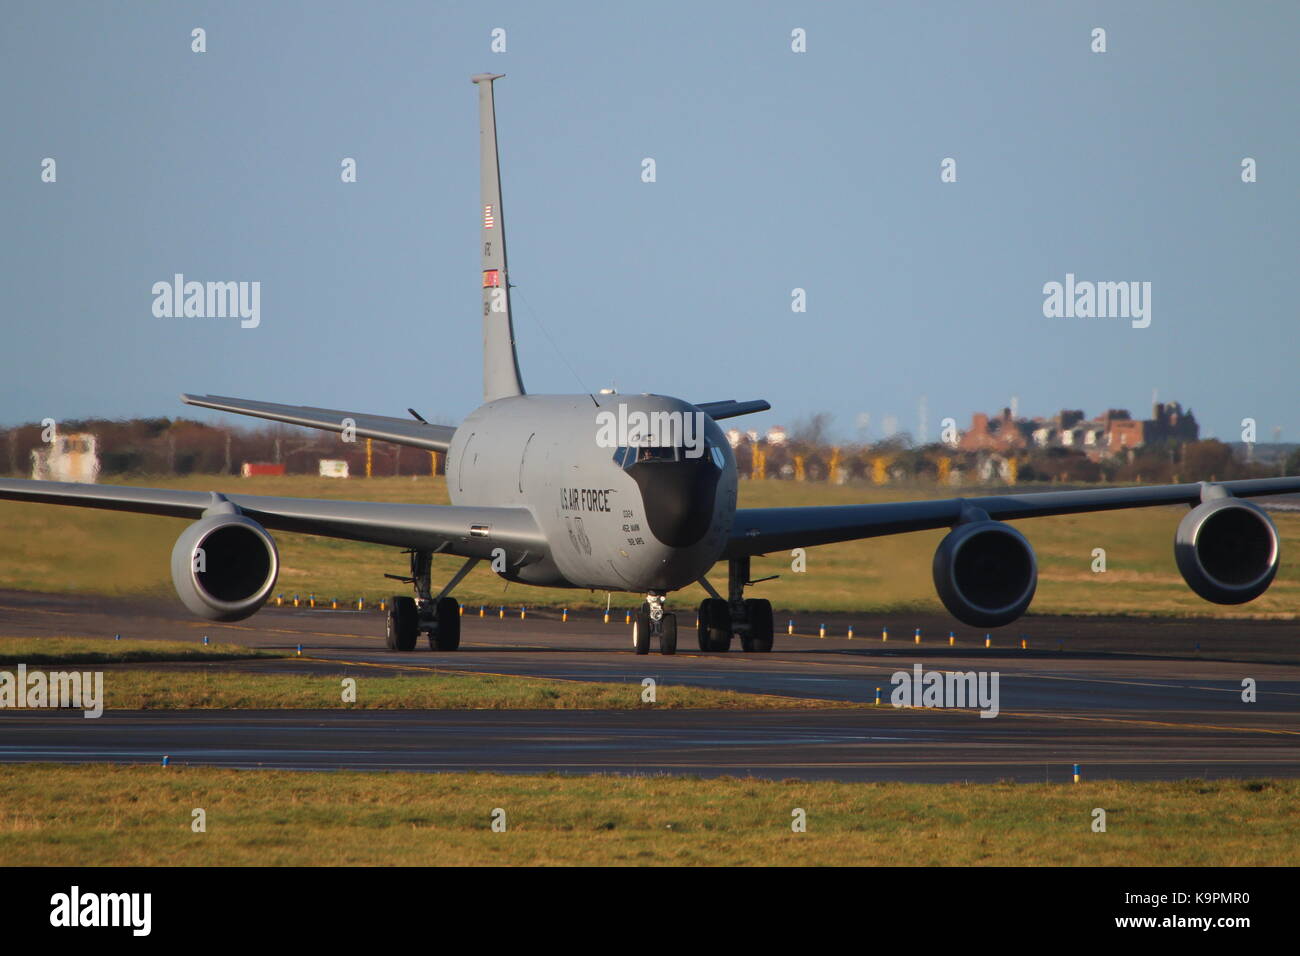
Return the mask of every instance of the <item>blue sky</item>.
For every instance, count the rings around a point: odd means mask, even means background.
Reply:
[[[497,103],[517,333],[528,390],[557,393],[610,385],[701,400],[767,397],[775,411],[749,420],[760,427],[826,411],[846,438],[866,411],[876,438],[887,415],[914,432],[919,398],[926,395],[931,440],[942,418],[998,409],[1016,394],[1022,414],[1148,407],[1152,392],[1194,407],[1205,431],[1235,441],[1243,417],[1257,418],[1261,439],[1300,440],[1293,276],[1300,244],[1297,4],[655,3],[651,4],[158,3],[7,4],[0,13],[0,93],[5,134],[0,169],[6,343],[0,358],[0,423],[90,416],[211,415],[176,402],[183,389],[398,415],[411,405],[431,419],[459,420],[481,396],[475,72],[501,72]],[[189,279],[260,281],[261,326],[242,330],[237,320],[154,317],[151,286],[181,271]],[[1152,322],[1044,317],[1042,285],[1070,273],[1084,280],[1152,282]],[[340,182],[342,158],[358,160],[358,183]],[[1241,183],[1242,157],[1258,161],[1258,183]],[[206,29],[208,53],[190,52],[191,28]],[[42,158],[56,158],[58,182],[40,182]],[[957,183],[939,182],[944,157],[957,159]],[[790,30],[807,30],[807,53],[790,52]],[[1107,53],[1089,51],[1092,28],[1107,30]],[[808,312],[791,313],[793,288],[807,289]],[[506,29],[507,53],[489,52],[495,27]],[[640,181],[642,158],[656,159],[657,182]]]

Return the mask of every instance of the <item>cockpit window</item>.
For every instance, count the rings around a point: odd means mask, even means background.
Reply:
[[[672,446],[643,446],[636,449],[636,463],[651,461],[658,462],[671,462],[679,460],[679,449]]]
[[[691,456],[688,449],[683,446],[619,446],[613,454],[613,462],[617,467],[628,468],[638,463],[647,462],[709,461],[720,470],[724,470],[726,459],[723,450],[711,441],[706,440],[703,455]]]

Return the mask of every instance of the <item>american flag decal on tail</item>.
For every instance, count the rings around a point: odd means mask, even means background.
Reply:
[[[483,222],[484,228],[489,229],[494,228],[495,224],[495,219],[491,203],[484,206],[484,215]]]

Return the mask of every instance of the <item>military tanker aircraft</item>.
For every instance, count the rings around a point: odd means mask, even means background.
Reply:
[[[1175,560],[1189,587],[1204,599],[1221,604],[1247,603],[1266,591],[1279,567],[1279,536],[1267,514],[1245,498],[1300,491],[1297,477],[835,506],[738,509],[737,467],[718,420],[769,409],[766,401],[693,401],[653,394],[530,395],[524,391],[514,340],[499,169],[492,73],[476,75],[480,111],[483,404],[457,427],[430,424],[409,408],[412,419],[205,395],[182,395],[187,404],[445,453],[450,506],[326,500],[0,479],[0,498],[190,518],[172,550],[171,571],[179,599],[196,615],[218,621],[239,621],[257,612],[269,598],[280,566],[272,531],[296,532],[394,546],[409,551],[411,596],[393,596],[387,611],[387,645],[394,652],[413,652],[423,633],[434,651],[455,651],[460,643],[460,613],[452,590],[483,559],[501,579],[546,587],[644,593],[632,631],[635,653],[676,653],[677,617],[665,609],[669,594],[698,581],[710,596],[698,608],[697,640],[701,652],[726,652],[737,637],[744,652],[770,652],[774,642],[771,602],[746,597],[752,556],[836,542],[931,529],[951,528],[935,553],[932,570],[937,593],[952,615],[972,627],[1008,625],[1028,609],[1037,585],[1036,558],[1026,538],[1007,520],[1178,503],[1191,507],[1176,528]],[[464,563],[435,593],[433,557],[456,556]],[[728,565],[725,597],[706,577],[720,560]]]

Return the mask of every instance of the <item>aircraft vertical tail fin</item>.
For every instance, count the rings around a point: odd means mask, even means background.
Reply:
[[[493,82],[502,75],[484,73],[470,78],[479,88],[480,141],[481,151],[481,241],[483,298],[484,402],[523,393],[524,389],[519,370],[512,320],[496,134]]]

